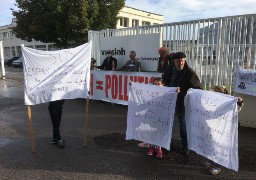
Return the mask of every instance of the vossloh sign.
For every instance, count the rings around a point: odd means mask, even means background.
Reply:
[[[135,51],[136,53],[136,59],[140,61],[142,65],[142,70],[145,71],[156,71],[157,69],[158,58],[159,56],[158,51],[160,44],[160,33],[157,33],[153,34],[147,34],[133,35],[125,36],[105,37],[101,37],[100,42],[100,46],[101,52],[100,61],[102,65],[103,61],[106,57],[106,53],[107,49],[112,51],[112,55],[117,59],[117,66],[120,67],[124,65],[129,59],[130,51]]]

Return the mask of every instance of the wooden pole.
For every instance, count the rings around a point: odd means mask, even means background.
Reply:
[[[32,152],[35,153],[35,151],[36,153],[35,148],[34,133],[32,123],[31,108],[28,104],[28,115],[29,125],[30,129],[29,127],[30,139],[32,147]]]
[[[85,123],[85,127],[84,142],[84,146],[87,146],[88,138],[88,118],[89,104],[89,97],[87,97],[86,104],[86,114]]]

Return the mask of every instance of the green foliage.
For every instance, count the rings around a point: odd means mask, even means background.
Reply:
[[[11,11],[16,19],[17,26],[13,28],[13,31],[17,37],[30,42],[33,39],[47,43],[55,43],[57,47],[64,48],[73,47],[85,43],[87,40],[88,34],[88,30],[100,30],[110,28],[115,28],[118,12],[124,5],[124,0],[16,0],[17,11]]]

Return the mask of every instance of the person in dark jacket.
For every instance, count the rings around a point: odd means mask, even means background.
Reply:
[[[182,52],[176,52],[173,58],[175,60],[173,65],[168,66],[168,68],[162,76],[165,86],[174,87],[179,87],[180,91],[177,97],[176,106],[176,114],[178,117],[180,125],[180,132],[181,140],[185,154],[188,154],[189,152],[187,148],[187,135],[185,119],[185,114],[184,99],[186,95],[189,88],[200,89],[202,89],[200,81],[197,75],[194,70],[189,67],[186,62],[186,55]]]
[[[93,58],[91,58],[91,61],[90,70],[94,70],[94,69],[96,65],[94,64],[96,64],[96,60]]]
[[[169,65],[173,63],[173,59],[172,56],[168,55],[168,49],[165,47],[161,47],[159,50],[159,55],[160,55],[158,63],[157,72],[162,73],[164,73],[166,70],[168,66]]]
[[[116,70],[117,64],[117,59],[112,56],[112,54],[111,50],[109,50],[106,52],[107,56],[104,60],[101,66],[97,66],[95,67],[99,69],[110,70]]]

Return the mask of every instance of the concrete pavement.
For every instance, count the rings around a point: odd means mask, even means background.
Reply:
[[[88,143],[87,147],[83,147],[85,122],[86,100],[67,100],[64,106],[61,127],[61,133],[66,142],[66,148],[60,149],[50,143],[52,134],[50,118],[48,113],[47,104],[32,106],[32,115],[36,146],[36,153],[31,153],[31,145],[29,137],[29,129],[27,117],[27,109],[24,105],[23,94],[23,81],[21,69],[17,69],[7,68],[6,80],[0,80],[0,98],[1,96],[0,111],[0,179],[207,179],[256,179],[256,129],[246,128],[239,127],[239,173],[223,168],[221,174],[214,176],[208,175],[208,169],[202,166],[202,162],[206,159],[193,152],[186,156],[181,155],[181,145],[179,139],[179,130],[177,121],[175,121],[173,129],[172,152],[164,151],[164,156],[162,160],[158,160],[145,154],[148,150],[137,148],[138,141],[126,141],[125,139],[127,106],[118,105],[113,106],[109,103],[102,103],[98,101],[91,101],[89,106],[88,139]]]

